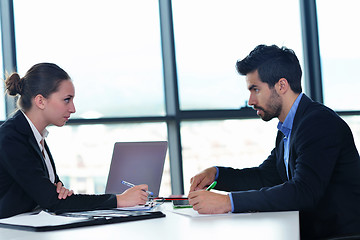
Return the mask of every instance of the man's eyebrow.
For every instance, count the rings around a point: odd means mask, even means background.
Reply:
[[[252,85],[248,88],[251,92],[252,89],[257,87],[257,85],[253,85],[255,84]]]

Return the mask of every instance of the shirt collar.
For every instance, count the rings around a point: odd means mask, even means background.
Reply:
[[[295,115],[300,101],[302,96],[303,96],[303,93],[300,93],[291,108],[283,123],[279,121],[277,128],[286,136],[284,137],[289,137],[289,136],[291,132]]]
[[[40,133],[32,122],[23,111],[21,111],[25,117],[29,124],[31,128],[33,133],[36,140],[40,147],[41,144],[40,143],[41,140],[46,138],[48,136],[49,132],[45,128],[43,131],[41,135]]]

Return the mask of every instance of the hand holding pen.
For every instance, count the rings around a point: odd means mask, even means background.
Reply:
[[[210,187],[207,187],[206,191],[209,191],[215,187],[217,183],[217,181],[215,181],[210,185],[208,186]]]
[[[201,214],[213,214],[226,213],[231,211],[232,207],[230,198],[228,194],[224,194],[212,192],[209,191],[214,188],[217,183],[215,180],[212,184],[209,185],[205,191],[203,190],[193,191],[189,193],[188,197],[190,205],[192,205],[194,210],[199,212]]]
[[[190,183],[191,185],[189,191],[190,192],[199,190],[204,189],[206,189],[206,186],[210,184],[215,180],[217,172],[217,170],[215,167],[211,167],[211,168],[206,169],[196,175],[190,179]]]
[[[148,186],[145,184],[141,184],[143,185],[137,185],[130,188],[126,190],[121,194],[117,194],[116,196],[117,202],[117,207],[132,207],[138,205],[144,205],[148,200],[148,194],[146,191],[148,190]]]
[[[130,188],[137,186],[133,184],[125,181],[122,181],[121,183],[129,187],[132,187]],[[153,192],[146,190],[147,193],[151,196],[153,196]]]

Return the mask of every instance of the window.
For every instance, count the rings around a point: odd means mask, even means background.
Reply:
[[[342,117],[347,123],[351,129],[352,133],[354,138],[355,144],[356,145],[358,150],[360,149],[360,116],[356,115],[352,116],[344,116]]]
[[[358,90],[360,86],[359,76],[357,71],[360,66],[360,47],[358,43],[360,42],[360,36],[358,33],[358,25],[360,18],[358,11],[360,7],[360,2],[356,0],[333,1],[323,0],[316,0],[317,5],[320,49],[322,69],[322,73],[324,97],[324,104],[338,111],[343,111],[360,110],[360,104]]]
[[[235,66],[237,60],[243,58],[256,46],[260,44],[287,46],[295,51],[301,63],[302,61],[302,49],[299,2],[295,0],[276,0],[272,1],[264,0],[243,1],[233,0],[218,1],[212,0],[199,0],[195,1],[185,0],[173,0],[172,2],[179,87],[180,104],[181,110],[212,109],[238,109],[245,106],[248,99],[248,95],[245,82],[236,71]]]
[[[1,93],[0,94],[0,121],[2,121],[6,119],[5,108],[5,87],[3,82],[2,81],[0,88]],[[5,74],[3,70],[3,61],[2,46],[0,46],[0,67],[1,79],[5,79]],[[1,35],[1,30],[0,33],[0,40],[2,36]]]
[[[189,192],[190,184],[190,178],[206,168],[214,166],[222,166],[240,168],[251,167],[260,165],[267,157],[275,146],[275,140],[277,132],[277,125],[278,121],[275,119],[269,122],[265,122],[260,119],[250,119],[248,120],[232,120],[202,121],[182,122],[181,129],[183,154],[184,186],[185,193]]]
[[[71,118],[101,118],[155,116],[165,116],[159,16],[158,1],[138,0],[129,1],[107,0],[102,1],[82,0],[50,0],[14,0],[14,7],[18,71],[22,77],[32,65],[41,62],[53,62],[63,68],[73,79],[76,91],[75,104],[77,112]],[[56,163],[58,173],[65,185],[79,193],[104,193],[114,143],[118,141],[152,141],[167,140],[166,123],[141,123],[127,124],[116,124],[68,125],[61,128],[49,127],[50,134],[47,140]],[[164,170],[162,191],[167,195],[171,194],[169,164],[168,159]]]
[[[13,0],[14,6],[18,73],[22,76],[33,65],[40,62],[55,62],[72,76],[76,90],[75,104],[77,111],[72,118],[84,119],[93,118],[97,119],[131,117],[160,117],[162,122],[156,122],[68,125],[61,128],[51,127],[48,142],[57,165],[58,173],[65,184],[79,193],[100,193],[104,191],[114,143],[118,141],[167,140],[167,120],[173,121],[173,116],[168,118],[165,111],[159,11],[159,1],[139,0],[128,1],[110,0],[52,0]],[[257,44],[285,46],[294,50],[302,64],[303,58],[299,0],[257,0],[249,1],[227,0],[222,1],[210,0],[172,0],[176,61],[180,108],[190,118],[183,121],[181,113],[174,118],[180,117],[185,194],[189,190],[189,179],[201,170],[214,165],[232,166],[238,168],[257,166],[267,157],[275,143],[276,119],[266,123],[259,119],[233,120],[190,120],[193,116],[191,110],[206,110],[204,116],[213,116],[214,110],[233,110],[247,106],[248,92],[244,78],[237,73],[235,67],[236,60],[244,58]],[[354,24],[360,21],[356,11],[360,5],[357,0],[331,1],[317,0],[320,46],[325,104],[337,110],[360,110],[360,105],[355,88],[359,86],[355,70],[360,64],[360,50]],[[167,196],[170,192],[169,158],[166,163],[160,195]],[[352,116],[344,118],[353,130],[355,141],[359,142],[359,118]],[[0,102],[0,118],[5,119],[4,98]],[[341,86],[350,86],[350,90],[341,91]]]
[[[78,0],[56,0],[52,1],[44,0],[14,0],[14,7],[18,70],[22,77],[32,65],[41,62],[54,62],[64,69],[73,78],[76,91],[75,103],[78,111],[73,118],[89,118],[139,116],[159,116],[164,115],[164,101],[158,5],[157,1],[140,0],[126,1],[108,0],[100,1]]]
[[[112,155],[113,149],[115,142],[126,141],[160,141],[167,140],[167,131],[165,123],[133,123],[129,124],[96,124],[75,126],[71,125],[60,127],[48,127],[50,133],[47,139],[47,141],[56,164],[58,174],[64,185],[78,193],[104,193]],[[169,160],[167,159],[165,164],[160,194],[171,195]]]

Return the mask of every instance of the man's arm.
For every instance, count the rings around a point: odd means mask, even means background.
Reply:
[[[276,149],[273,149],[271,153],[268,157],[260,166],[251,168],[239,169],[234,169],[230,167],[218,167],[219,173],[215,189],[229,192],[234,191],[259,190],[264,187],[269,187],[277,185],[282,183],[286,180],[279,175],[278,163],[277,158],[279,158],[276,153]],[[285,168],[283,168],[284,178],[286,175]]]
[[[237,169],[221,167],[214,167],[206,169],[190,179],[192,184],[191,186],[189,195],[188,195],[190,204],[193,205],[194,210],[206,214],[224,213],[232,211],[234,207],[233,199],[231,194],[226,195],[200,190],[205,188],[205,186],[210,185],[215,179],[218,183],[214,189],[226,191],[236,191],[254,189],[259,189],[268,185],[272,186],[281,183],[282,181],[277,172],[275,150],[273,150],[270,156],[258,167],[243,169]]]
[[[292,141],[290,153],[290,163],[292,167],[293,178],[281,184],[271,187],[264,187],[259,190],[255,190],[232,192],[235,212],[264,211],[299,210],[313,208],[318,205],[328,188],[330,180],[333,176],[335,166],[340,155],[341,148],[346,145],[346,137],[349,133],[346,129],[345,124],[335,118],[330,114],[318,111],[312,113],[303,118],[296,131],[291,134]]]

